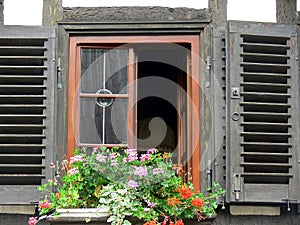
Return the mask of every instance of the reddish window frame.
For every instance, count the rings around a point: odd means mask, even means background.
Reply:
[[[74,107],[74,104],[79,105],[76,90],[78,84],[78,80],[76,77],[80,76],[80,50],[82,46],[91,46],[95,45],[100,46],[119,45],[133,43],[164,43],[187,44],[191,46],[190,64],[192,68],[187,70],[187,92],[192,101],[187,107],[188,114],[187,119],[187,146],[188,150],[187,153],[191,155],[191,159],[188,163],[188,168],[192,168],[191,174],[196,191],[200,189],[200,173],[199,169],[200,159],[200,124],[193,123],[193,118],[198,117],[200,122],[200,110],[199,106],[200,96],[200,87],[198,83],[200,79],[199,62],[199,53],[200,49],[199,44],[199,35],[161,35],[156,36],[74,36],[70,37],[69,62],[68,91],[68,158],[73,154],[74,148],[81,146],[75,142],[79,124],[78,120],[73,120],[75,114],[79,107]],[[129,147],[135,147],[134,136],[136,128],[133,121],[135,120],[134,116],[136,112],[130,111],[128,118],[128,143]],[[130,57],[130,62],[129,70],[134,70],[136,65],[133,61],[134,59]],[[135,90],[128,90],[128,95],[133,95]],[[129,79],[134,79],[134,77],[129,77]],[[133,74],[133,71],[129,72]],[[193,147],[193,151],[190,149]]]

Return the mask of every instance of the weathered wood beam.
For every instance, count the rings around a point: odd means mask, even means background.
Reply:
[[[297,20],[297,0],[276,0],[276,13],[277,23],[295,24]]]
[[[212,24],[217,25],[221,25],[219,26],[225,25],[225,24],[227,20],[227,0],[209,0],[209,11],[212,22]]]
[[[4,0],[0,0],[0,25],[3,25],[4,23],[4,12],[3,14],[4,8]]]
[[[63,17],[63,13],[62,0],[43,0],[43,19],[42,24],[45,26],[54,26],[58,23],[57,22],[61,21],[62,17]]]

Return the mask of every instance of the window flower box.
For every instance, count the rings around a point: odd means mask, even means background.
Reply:
[[[92,225],[106,225],[110,224],[106,221],[110,215],[110,213],[106,210],[99,209],[95,208],[90,208],[86,209],[60,209],[56,211],[60,214],[56,216],[50,216],[46,219],[50,224],[51,225],[87,225],[85,224]],[[198,221],[195,219],[185,219],[183,220],[186,225],[212,225],[216,217],[216,213],[215,215],[211,217],[204,220]],[[143,225],[144,223],[143,221],[133,217],[130,217],[129,220],[132,224],[137,225]],[[89,221],[87,224],[87,220]]]
[[[98,148],[89,153],[84,149],[76,150],[74,156],[70,158],[70,162],[65,159],[59,167],[52,164],[56,175],[53,180],[43,185],[38,189],[45,194],[45,198],[40,201],[38,206],[41,216],[29,218],[28,225],[36,225],[40,219],[46,217],[50,224],[83,224],[87,222],[93,224],[129,225],[134,224],[157,225],[184,225],[185,221],[193,222],[185,218],[198,218],[194,221],[203,221],[204,225],[209,222],[203,218],[208,218],[215,214],[215,210],[218,206],[218,199],[225,191],[217,184],[210,188],[207,196],[193,188],[193,183],[184,183],[182,170],[174,169],[171,153],[160,153],[155,149],[150,149],[146,152],[141,154],[135,149],[117,148]],[[54,212],[53,216],[46,216]]]

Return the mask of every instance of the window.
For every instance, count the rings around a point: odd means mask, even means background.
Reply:
[[[69,89],[69,127],[68,142],[69,155],[72,155],[74,147],[90,147],[124,145],[141,150],[154,147],[162,151],[174,151],[176,163],[184,164],[187,170],[191,169],[191,175],[196,186],[199,190],[199,164],[200,160],[199,129],[199,70],[198,66],[199,48],[199,36],[189,35],[185,36],[132,36],[70,37]]]

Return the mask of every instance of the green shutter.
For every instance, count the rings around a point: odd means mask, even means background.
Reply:
[[[54,100],[55,62],[55,32],[54,28],[15,26],[3,26],[0,30],[0,204],[28,204],[39,200],[39,194],[36,188],[39,185],[46,179],[50,178],[49,166],[53,156]]]
[[[226,103],[227,107],[226,117],[227,121],[226,137],[227,165],[227,202],[264,202],[285,203],[288,198],[292,202],[300,198],[299,194],[298,173],[299,125],[299,98],[298,59],[297,26],[261,23],[239,22],[228,22],[226,42],[227,53]]]

